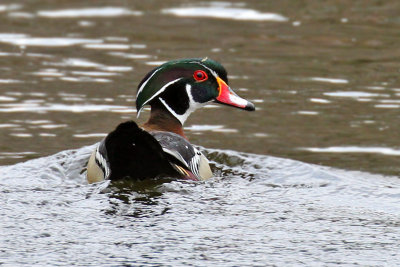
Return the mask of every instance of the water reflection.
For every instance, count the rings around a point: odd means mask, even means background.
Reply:
[[[337,147],[315,148],[301,148],[299,149],[318,153],[370,153],[374,154],[376,153],[385,155],[400,156],[400,150],[396,149],[381,147],[366,147],[348,146],[344,146],[342,147]]]
[[[130,16],[132,15],[137,16],[142,15],[143,12],[130,10],[126,8],[118,7],[99,7],[95,8],[85,8],[73,9],[55,10],[37,11],[38,16],[49,18],[76,18],[83,17],[85,18],[90,17],[113,17]]]
[[[0,166],[0,179],[1,233],[2,244],[1,261],[10,266],[39,264],[44,265],[112,265],[237,266],[274,264],[279,266],[302,265],[396,265],[398,261],[399,197],[399,134],[398,111],[400,104],[399,64],[398,1],[359,3],[347,1],[292,1],[290,6],[283,1],[209,2],[173,1],[125,1],[121,4],[106,0],[99,3],[83,0],[78,3],[62,1],[51,3],[38,0],[15,4],[0,4],[0,147]],[[245,97],[257,101],[260,108],[251,115],[216,105],[209,105],[192,116],[185,129],[190,142],[200,145],[211,161],[215,178],[206,182],[157,181],[153,184],[103,184],[87,185],[85,181],[85,165],[94,145],[120,122],[135,117],[134,98],[136,85],[153,67],[175,58],[211,56],[228,68],[230,84]],[[327,168],[302,162],[308,162],[391,175],[395,177]]]
[[[103,105],[92,105],[88,104],[80,105],[70,105],[54,103],[47,103],[41,106],[40,103],[25,103],[23,104],[17,103],[13,104],[0,104],[0,112],[10,113],[15,112],[29,112],[40,113],[52,111],[57,111],[77,113],[92,112],[105,112],[128,113],[132,113],[136,111],[128,106]]]
[[[4,4],[0,5],[0,12],[7,12],[17,10],[22,8],[22,5],[18,4],[13,4],[3,5]]]
[[[144,255],[153,255],[144,259],[143,264],[151,262],[179,265],[198,263],[197,255],[208,254],[200,262],[214,265],[224,260],[227,265],[234,262],[243,265],[263,264],[267,261],[285,265],[297,262],[307,248],[304,260],[309,265],[331,263],[334,259],[327,259],[332,252],[339,253],[343,262],[361,262],[365,257],[359,253],[360,247],[364,247],[374,255],[378,249],[380,257],[373,257],[368,262],[378,263],[384,257],[386,262],[395,262],[398,248],[396,241],[398,224],[397,220],[399,195],[397,191],[399,182],[397,178],[337,170],[285,159],[223,150],[203,149],[211,161],[216,177],[204,182],[186,182],[164,179],[136,182],[128,181],[108,182],[86,185],[84,167],[94,146],[61,152],[46,158],[40,158],[20,164],[0,167],[1,185],[0,203],[3,208],[1,226],[8,232],[2,247],[14,252],[5,258],[5,263],[12,265],[16,262],[27,264],[33,260],[29,255],[35,255],[36,261],[47,265],[80,263],[102,265],[112,262],[140,262]],[[100,244],[101,249],[93,249],[93,244]],[[0,156],[23,156],[5,154],[0,152]],[[323,253],[323,257],[309,257]],[[28,235],[31,242],[23,240]],[[51,257],[46,254],[52,250]]]
[[[152,2],[116,4],[107,1],[100,5],[84,1],[79,5],[47,4],[40,1],[36,3],[0,4],[0,17],[4,18],[0,34],[1,87],[0,102],[0,129],[5,145],[4,152],[17,153],[25,151],[25,139],[49,139],[49,144],[45,146],[39,141],[30,143],[37,157],[51,154],[66,149],[95,143],[120,122],[135,117],[134,98],[136,85],[151,68],[174,58],[208,56],[220,61],[228,69],[230,84],[246,97],[258,103],[259,110],[253,114],[244,114],[215,105],[210,105],[192,116],[186,127],[188,137],[193,143],[208,147],[215,147],[288,157],[311,162],[397,175],[398,169],[398,156],[370,151],[368,160],[363,154],[330,152],[320,153],[296,149],[300,147],[319,148],[360,146],[398,149],[398,131],[396,122],[400,91],[396,78],[398,68],[396,60],[398,37],[392,29],[398,24],[392,13],[392,1],[386,2],[376,9],[350,9],[347,3],[337,4],[341,9],[355,12],[336,13],[320,3],[294,4],[290,9],[280,2],[268,3],[260,1],[232,2],[164,2],[155,6]],[[32,125],[15,121],[21,120],[21,116],[33,121],[49,120],[48,126]],[[227,30],[235,29],[234,34],[226,34]],[[21,160],[2,162],[7,165]],[[370,160],[381,164],[370,164]]]
[[[162,13],[167,14],[171,14],[176,16],[189,17],[207,17],[223,19],[257,21],[267,21],[284,22],[289,20],[285,17],[279,14],[271,13],[262,13],[256,10],[244,8],[245,4],[243,3],[236,4],[232,4],[228,2],[211,2],[209,3],[204,3],[200,6],[196,6],[192,5],[176,8],[170,8],[162,10]]]
[[[336,92],[328,92],[324,93],[324,95],[336,97],[347,97],[359,99],[362,99],[370,97],[390,97],[390,95],[386,94],[382,94],[374,93],[359,91],[338,91]]]
[[[323,82],[324,82],[336,84],[348,84],[349,82],[349,81],[345,79],[330,78],[314,77],[313,77],[309,79],[312,81]]]
[[[0,34],[0,42],[16,45],[23,47],[28,46],[35,46],[56,47],[73,46],[78,44],[97,43],[101,43],[103,40],[95,39],[89,39],[79,38],[69,37],[71,38],[65,37],[50,37],[46,38],[40,37],[32,37],[26,34],[1,33]]]

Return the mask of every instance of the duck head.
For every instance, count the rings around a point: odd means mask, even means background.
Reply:
[[[217,62],[207,58],[201,59],[185,59],[170,61],[165,63],[149,72],[139,85],[137,94],[136,105],[138,116],[145,105],[154,105],[162,106],[169,112],[183,125],[190,113],[212,101],[250,111],[256,110],[254,104],[238,96],[234,92],[228,85],[227,73],[223,66]]]

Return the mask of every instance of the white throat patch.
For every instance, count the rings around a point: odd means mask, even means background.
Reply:
[[[186,92],[188,96],[189,100],[189,107],[185,112],[184,114],[178,114],[167,104],[165,100],[160,97],[160,101],[174,117],[178,119],[182,125],[183,126],[185,121],[186,121],[190,114],[197,109],[202,107],[206,105],[206,103],[199,103],[194,101],[191,91],[191,87],[193,87],[189,84],[186,84]]]

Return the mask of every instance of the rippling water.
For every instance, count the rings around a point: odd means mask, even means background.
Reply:
[[[216,177],[206,182],[156,181],[136,183],[121,182],[86,185],[83,170],[93,146],[75,150],[65,151],[52,156],[0,168],[1,184],[2,249],[0,261],[7,266],[14,266],[18,264],[59,265],[169,265],[224,266],[241,265],[331,265],[335,264],[379,266],[398,262],[399,252],[399,182],[397,177],[385,177],[359,172],[351,172],[320,167],[286,159],[224,150],[205,150],[213,164]]]
[[[398,82],[398,20],[395,11],[398,5],[394,0],[380,4],[370,0],[368,4],[344,3],[332,0],[323,4],[316,1],[309,1],[305,4],[292,3],[290,7],[283,4],[256,1],[236,2],[196,2],[164,1],[156,5],[152,2],[134,3],[105,1],[101,3],[60,1],[53,3],[43,1],[0,4],[0,12],[3,22],[0,26],[0,60],[1,64],[0,85],[0,126],[2,145],[0,164],[9,164],[95,143],[119,122],[134,117],[134,92],[138,82],[154,66],[173,58],[209,56],[220,61],[228,68],[231,84],[240,94],[256,103],[258,112],[250,114],[211,105],[193,115],[188,122],[189,138],[194,142],[203,146],[279,156],[325,165],[397,176],[400,172],[398,111],[400,104],[400,86]],[[210,125],[208,130],[197,125]]]
[[[400,143],[399,112],[400,105],[399,62],[399,5],[397,1],[344,2],[335,0],[298,2],[264,1],[223,2],[209,1],[53,1],[0,2],[0,166],[1,245],[0,263],[6,266],[27,265],[183,265],[208,266],[277,265],[360,265],[377,266],[398,264]],[[212,161],[216,177],[206,182],[157,181],[87,185],[84,178],[84,167],[92,147],[119,123],[135,116],[134,95],[137,84],[150,69],[170,59],[206,56],[218,60],[228,69],[230,84],[241,95],[257,105],[257,112],[249,113],[212,104],[192,115],[184,129],[191,142],[202,146]],[[148,111],[138,121],[144,122]]]

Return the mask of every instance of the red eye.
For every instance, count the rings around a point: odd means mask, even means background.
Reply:
[[[197,81],[204,81],[208,79],[208,77],[206,73],[207,72],[205,72],[201,70],[196,70],[194,73],[194,79]]]

